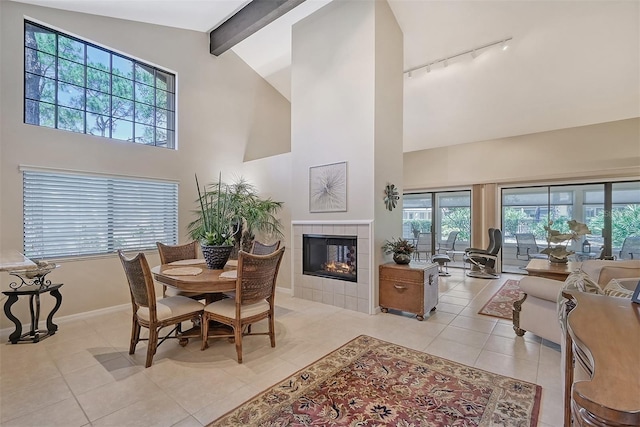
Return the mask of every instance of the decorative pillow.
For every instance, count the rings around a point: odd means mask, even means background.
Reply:
[[[602,288],[586,273],[582,271],[575,271],[569,275],[565,281],[562,290],[578,290],[582,292],[604,295]]]
[[[600,287],[588,274],[581,270],[577,270],[569,274],[558,294],[557,306],[558,312],[558,319],[562,330],[565,331],[566,319],[566,302],[569,301],[562,296],[562,291],[569,290],[578,290],[582,292],[604,295],[603,291]]]
[[[604,289],[604,294],[610,296],[614,297],[631,298],[634,292],[634,291],[629,289],[622,284],[620,280],[616,279],[612,279],[606,286]],[[634,282],[637,283],[639,279],[633,279]]]

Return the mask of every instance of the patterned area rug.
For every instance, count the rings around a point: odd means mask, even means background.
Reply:
[[[481,314],[505,319],[512,320],[513,302],[522,298],[522,293],[519,287],[519,280],[507,280],[503,286],[497,291],[478,313]]]
[[[213,422],[208,426],[392,426],[396,427],[425,426],[433,427],[456,426],[536,426],[541,393],[541,386],[484,371],[373,338],[362,335],[270,388]]]

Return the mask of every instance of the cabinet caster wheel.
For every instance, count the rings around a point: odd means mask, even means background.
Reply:
[[[188,338],[183,338],[179,339],[179,345],[183,347],[184,347],[188,344],[189,340]]]
[[[381,312],[386,313],[388,312],[388,309],[384,307],[381,307]]]
[[[425,318],[421,315],[417,315],[416,317],[418,321],[423,321],[424,319]]]
[[[432,312],[436,311],[436,307],[435,306],[429,311]]]

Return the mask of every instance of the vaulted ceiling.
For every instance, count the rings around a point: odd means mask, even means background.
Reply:
[[[425,68],[405,77],[404,94],[404,151],[411,151],[611,121],[640,116],[640,2],[607,0],[597,1],[482,1],[388,0],[404,35],[404,62],[407,69],[470,50],[485,44],[512,37],[507,50],[496,47],[477,51],[474,59],[470,53],[448,61],[448,67],[439,62],[427,73]],[[182,0],[178,1],[158,0],[19,0],[39,5],[207,32],[218,26],[246,4],[247,0]],[[291,25],[332,0],[308,0],[231,49],[290,100]]]

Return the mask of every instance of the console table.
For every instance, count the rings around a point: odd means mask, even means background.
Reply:
[[[59,290],[64,284],[52,284],[50,280],[46,279],[46,275],[52,270],[58,267],[57,265],[51,265],[45,269],[12,270],[8,273],[20,279],[9,284],[11,290],[1,292],[8,297],[4,305],[4,311],[6,315],[15,325],[15,330],[9,335],[9,341],[13,344],[20,342],[29,342],[36,343],[49,336],[54,335],[58,328],[53,322],[53,317],[60,307],[62,300],[62,296]],[[12,313],[11,308],[18,300],[20,296],[29,296],[30,321],[31,320],[30,330],[26,333],[22,333],[22,322]],[[46,323],[47,327],[46,331],[38,329],[40,314],[40,295],[48,293],[56,299],[55,305],[50,312],[47,317]]]
[[[564,426],[568,427],[572,425],[583,426],[640,426],[640,305],[632,303],[630,299],[618,298],[573,291],[564,291],[563,296],[575,302],[576,306],[569,314],[567,320],[567,333],[565,339],[565,367]],[[573,382],[573,366],[574,362],[590,375],[590,380]]]

